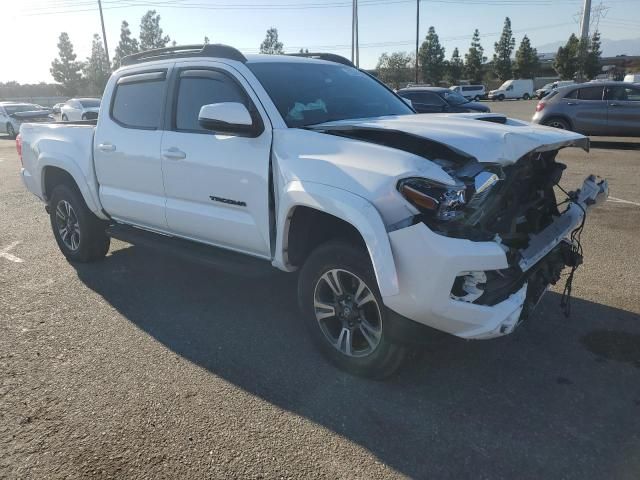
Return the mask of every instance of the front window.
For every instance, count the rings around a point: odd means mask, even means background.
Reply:
[[[337,64],[285,62],[246,63],[266,90],[289,127],[300,127],[332,121],[393,115],[402,115],[414,113],[407,104],[375,80],[354,68]]]
[[[80,102],[83,108],[96,108],[100,107],[100,100],[96,99],[82,99],[84,100],[80,100]]]
[[[465,97],[461,95],[456,92],[444,92],[443,95],[446,101],[451,105],[457,106],[462,104],[469,103],[469,101]]]

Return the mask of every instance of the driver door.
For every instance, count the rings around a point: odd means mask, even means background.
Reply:
[[[201,60],[195,65],[189,65],[188,61],[177,63],[171,86],[172,92],[171,111],[161,145],[162,167],[166,199],[166,218],[169,231],[176,235],[270,259],[269,214],[269,170],[272,133],[268,118],[247,82],[230,67],[213,61],[204,66]],[[199,126],[198,117],[202,105],[237,101],[255,112],[264,127],[256,138],[216,134]]]

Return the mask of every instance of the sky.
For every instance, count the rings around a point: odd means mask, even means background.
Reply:
[[[238,48],[245,53],[257,53],[268,27],[276,27],[286,52],[296,52],[301,48],[350,56],[351,28],[351,0],[102,0],[109,51],[111,58],[119,39],[121,20],[127,20],[134,35],[138,36],[140,19],[148,9],[155,9],[161,16],[161,28],[179,44],[202,43],[205,34],[214,43],[224,43]],[[80,59],[85,59],[90,53],[92,34],[102,32],[96,0],[0,0],[0,82],[15,80],[21,83],[52,82],[49,72],[50,63],[57,55],[57,42],[60,32],[67,31]],[[420,36],[422,41],[429,26],[434,25],[449,58],[456,45],[462,54],[467,51],[474,28],[479,29],[485,54],[490,57],[506,16],[510,17],[517,44],[526,33],[534,46],[566,39],[572,33],[578,33],[582,0],[420,0]],[[374,68],[381,53],[396,51],[413,51],[415,47],[416,0],[359,0],[360,67]],[[603,37],[614,40],[640,38],[640,0],[603,0],[602,5],[607,8],[598,25]],[[600,4],[598,0],[592,0],[594,9]]]

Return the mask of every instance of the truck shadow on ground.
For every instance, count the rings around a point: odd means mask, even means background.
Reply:
[[[566,320],[559,311],[559,294],[548,293],[534,316],[511,336],[495,340],[468,342],[438,333],[398,376],[386,382],[372,382],[345,374],[327,364],[312,345],[297,314],[296,275],[276,272],[260,279],[223,274],[199,265],[185,263],[133,246],[113,251],[102,263],[75,266],[80,279],[139,328],[177,354],[270,403],[304,417],[368,449],[384,463],[409,477],[456,478],[483,477],[500,478],[631,478],[640,463],[640,321],[639,315],[578,299],[573,300],[573,316]]]

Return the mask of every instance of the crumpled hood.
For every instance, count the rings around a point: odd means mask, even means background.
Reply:
[[[399,131],[444,144],[467,154],[482,162],[489,162],[507,165],[514,163],[526,154],[533,151],[547,151],[569,146],[576,146],[588,150],[589,146],[588,138],[576,133],[533,124],[505,117],[502,115],[470,113],[466,114],[423,114],[381,117],[366,119],[329,122],[314,126],[313,130],[332,131],[347,131],[351,129],[384,130]]]

